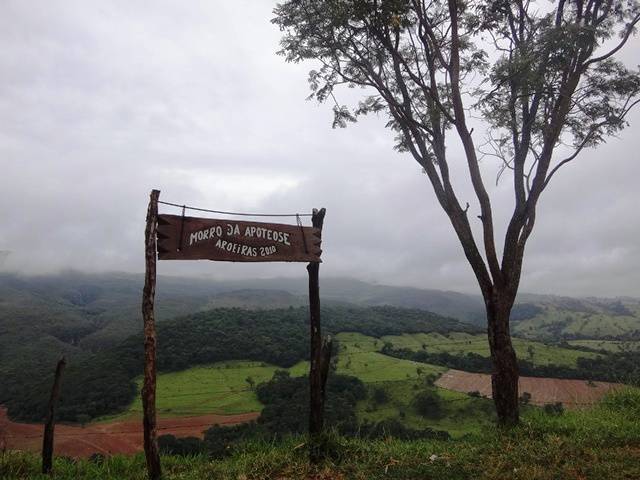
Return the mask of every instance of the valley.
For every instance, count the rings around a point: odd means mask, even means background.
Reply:
[[[345,431],[393,432],[397,435],[443,435],[454,438],[477,434],[495,423],[488,373],[491,369],[486,333],[474,311],[474,298],[460,294],[328,280],[323,311],[323,329],[334,338],[332,376],[355,379],[356,384],[344,383],[336,406],[329,396],[328,413],[336,427]],[[142,350],[139,334],[140,320],[134,279],[101,278],[71,275],[57,281],[4,279],[0,284],[4,296],[0,306],[2,380],[3,432],[10,447],[37,450],[41,438],[37,412],[43,412],[54,363],[62,353],[69,359],[60,405],[57,453],[74,456],[140,451],[140,362]],[[195,282],[187,294],[181,281],[160,280],[158,336],[159,340],[157,408],[163,435],[202,437],[213,425],[244,425],[247,420],[265,421],[265,429],[296,432],[304,422],[304,390],[297,389],[295,407],[266,394],[263,385],[303,382],[308,371],[307,308],[298,286],[284,279],[275,291],[264,280],[226,286],[204,281]],[[521,363],[524,414],[546,405],[562,404],[563,409],[592,406],[622,383],[637,382],[638,311],[631,299],[617,303],[602,300],[574,301],[552,297],[534,297],[514,308],[514,345]],[[289,414],[295,416],[298,427],[282,422]],[[351,419],[346,422],[330,415],[333,409]],[[393,302],[405,302],[415,308],[394,307]],[[55,315],[42,317],[54,305]],[[445,316],[428,309],[457,314]],[[121,443],[113,440],[122,432]]]

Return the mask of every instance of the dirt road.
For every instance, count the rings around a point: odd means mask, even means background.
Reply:
[[[143,451],[142,424],[140,419],[114,422],[90,424],[84,427],[61,424],[56,425],[54,449],[55,454],[76,457],[90,456],[94,453],[108,454],[121,453],[128,454]],[[255,420],[259,415],[259,411],[236,415],[207,415],[188,417],[162,418],[158,420],[158,435],[170,434],[180,437],[194,436],[202,438],[205,430],[214,425],[232,425]],[[12,422],[8,419],[6,409],[0,407],[0,443],[5,442],[7,449],[41,451],[43,425]]]

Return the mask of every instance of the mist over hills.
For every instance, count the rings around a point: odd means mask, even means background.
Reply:
[[[114,273],[94,274],[66,272],[55,275],[27,276],[5,273],[0,275],[0,345],[15,350],[27,337],[31,346],[35,340],[64,344],[64,348],[98,349],[111,346],[142,328],[140,308],[143,275]],[[600,298],[576,298],[525,293],[520,295],[512,316],[514,334],[530,337],[602,338],[637,335],[640,330],[640,300],[629,298],[604,299]],[[216,308],[267,309],[307,305],[307,278],[281,278],[226,281],[160,276],[157,282],[156,315],[159,322],[180,316]],[[321,296],[323,305],[392,306],[424,310],[484,327],[483,301],[479,296],[450,291],[378,285],[347,278],[321,278]]]
[[[38,276],[0,275],[0,329],[6,333],[20,331],[26,327],[36,332],[48,334],[70,344],[90,346],[94,343],[104,343],[138,331],[141,327],[140,305],[143,276],[130,274],[87,274],[75,272],[67,272],[56,275]],[[157,281],[156,300],[156,314],[159,321],[194,312],[222,307],[234,307],[250,309],[266,309],[307,305],[307,279],[280,278],[222,282],[214,280],[160,276]],[[426,310],[463,321],[482,323],[482,303],[479,297],[452,292],[374,285],[354,279],[338,278],[321,279],[321,297],[324,305],[347,304],[366,306],[389,305]]]

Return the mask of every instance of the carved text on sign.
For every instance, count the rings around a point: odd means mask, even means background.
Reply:
[[[247,262],[269,262],[274,261],[297,262],[320,262],[320,230],[312,227],[303,227],[295,225],[264,223],[202,218],[173,215],[158,215],[158,259],[163,260],[171,260],[206,259],[222,261]]]

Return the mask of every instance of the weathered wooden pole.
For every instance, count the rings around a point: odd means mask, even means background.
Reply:
[[[154,303],[156,280],[157,233],[158,217],[158,200],[160,191],[152,190],[146,218],[145,241],[145,282],[142,301],[142,312],[144,324],[144,381],[141,393],[143,410],[144,447],[148,473],[150,480],[157,480],[161,478],[161,467],[157,440],[156,421],[156,336],[154,312]]]
[[[54,434],[56,415],[56,408],[60,392],[61,379],[62,373],[66,365],[66,363],[64,355],[57,363],[56,369],[47,412],[43,438],[42,455],[42,474],[48,474],[51,472],[54,440]]]
[[[322,338],[321,329],[320,299],[319,290],[319,262],[310,262],[307,267],[309,278],[310,339],[310,371],[309,375],[310,393],[309,427],[310,443],[310,461],[315,464],[322,459],[323,455],[319,437],[323,429],[323,420],[326,382],[328,374],[331,351],[331,341]],[[323,208],[319,210],[313,209],[312,222],[313,227],[322,230],[326,210]]]

